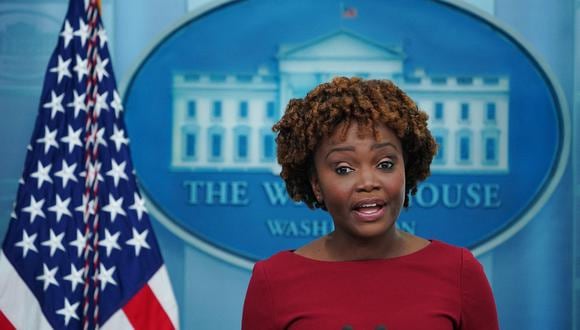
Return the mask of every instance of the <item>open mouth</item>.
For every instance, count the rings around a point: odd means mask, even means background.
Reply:
[[[377,203],[366,203],[359,206],[355,206],[355,210],[358,212],[366,214],[372,214],[378,212],[382,207],[382,205],[380,205]]]
[[[382,217],[384,213],[384,208],[385,202],[378,200],[366,200],[358,202],[354,205],[353,210],[359,219],[363,221],[374,221]]]

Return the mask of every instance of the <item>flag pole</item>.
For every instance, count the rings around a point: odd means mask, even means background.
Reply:
[[[97,124],[99,114],[95,112],[95,101],[98,93],[96,72],[95,68],[98,54],[97,47],[97,25],[100,13],[98,0],[90,0],[87,10],[87,17],[89,24],[89,40],[87,52],[88,66],[88,76],[86,84],[86,104],[87,112],[85,130],[85,168],[86,178],[83,199],[92,202],[85,205],[84,216],[86,223],[84,233],[86,240],[84,251],[84,270],[85,278],[83,290],[83,302],[82,306],[83,316],[82,322],[84,330],[88,329],[91,323],[90,308],[92,304],[93,310],[92,320],[95,329],[98,329],[99,305],[99,280],[98,276],[99,266],[99,250],[98,246],[99,238],[99,200],[98,196],[99,182],[98,178],[99,168],[98,159]],[[91,249],[93,251],[92,262],[90,256]]]

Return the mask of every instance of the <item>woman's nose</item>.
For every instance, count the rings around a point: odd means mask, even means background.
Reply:
[[[372,191],[379,188],[380,186],[378,182],[377,173],[372,169],[360,169],[358,172],[357,190],[362,191]]]

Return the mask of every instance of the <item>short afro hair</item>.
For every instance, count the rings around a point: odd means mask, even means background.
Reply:
[[[376,125],[384,124],[394,132],[400,140],[403,148],[406,182],[404,208],[409,206],[409,194],[416,194],[418,182],[425,180],[430,174],[430,165],[437,148],[436,143],[427,127],[428,115],[419,109],[413,100],[392,82],[387,80],[367,80],[359,78],[336,77],[331,82],[319,84],[302,99],[291,99],[282,117],[273,127],[273,131],[277,133],[277,159],[282,168],[280,175],[285,182],[287,191],[293,200],[303,202],[310,208],[325,208],[323,204],[318,203],[310,184],[310,178],[314,170],[313,155],[323,138],[332,134],[339,125],[343,124],[346,129],[353,122],[372,132],[377,137]]]

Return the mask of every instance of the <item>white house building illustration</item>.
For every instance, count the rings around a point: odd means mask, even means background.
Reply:
[[[217,74],[198,72],[176,72],[173,76],[172,170],[271,171],[278,174],[274,136],[270,128],[281,116],[287,103],[291,98],[302,97],[313,87],[338,75],[353,76],[374,79],[390,79],[408,93],[429,116],[429,126],[440,148],[432,164],[432,172],[493,174],[509,172],[508,147],[509,77],[484,75],[458,76],[439,74],[430,76],[425,70],[417,69],[407,73],[403,64],[405,56],[401,48],[384,46],[347,31],[340,31],[300,45],[280,45],[277,57],[277,70],[269,70],[263,67],[252,73]]]

